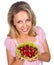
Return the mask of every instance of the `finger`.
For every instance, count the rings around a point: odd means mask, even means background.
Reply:
[[[21,60],[24,61],[24,58],[21,57]]]

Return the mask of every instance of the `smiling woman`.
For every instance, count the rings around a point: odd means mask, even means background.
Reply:
[[[36,25],[36,18],[34,13],[33,10],[31,8],[28,3],[25,2],[22,2],[20,3],[20,2],[18,2],[12,5],[9,11],[9,13],[8,13],[8,22],[10,26],[10,31],[8,35],[8,37],[10,35],[13,38],[13,37],[17,37],[18,34],[19,33],[19,31],[16,31],[16,29],[15,28],[14,25],[12,25],[13,24],[13,19],[15,21],[16,20],[16,22],[21,21],[22,18],[25,18],[24,21],[25,21],[26,18],[25,17],[27,17],[27,20],[28,20],[32,22],[32,28],[30,29],[29,35],[35,35],[36,36],[36,34],[33,32],[33,27],[34,27],[34,25]],[[22,17],[22,16],[24,16]],[[13,31],[11,32],[11,31]],[[19,15],[19,16],[18,16]],[[21,19],[20,18],[21,18]],[[23,21],[23,20],[22,20]],[[12,30],[11,29],[12,29]],[[15,32],[14,31],[15,31]],[[11,33],[10,32],[11,32]],[[13,32],[13,33],[12,33]],[[13,36],[14,35],[14,36]]]
[[[24,11],[21,11],[14,16],[14,21],[13,19],[14,23],[14,24],[17,30],[19,31],[20,35],[27,34],[28,34],[28,33],[32,26],[32,23],[30,19],[29,18],[28,13]],[[23,16],[23,17],[22,18],[22,16]]]
[[[44,61],[48,62],[50,59],[50,54],[49,47],[48,47],[45,33],[41,27],[37,26],[36,25],[36,18],[34,13],[29,4],[23,1],[19,1],[21,2],[17,2],[12,5],[9,10],[8,15],[8,22],[10,29],[10,30],[5,41],[6,51],[7,53],[8,65],[42,65],[43,61]],[[16,53],[16,49],[19,44],[25,43],[26,42],[30,42],[34,44],[34,46],[37,45],[38,49],[39,49],[37,58],[35,57],[34,59],[32,58],[31,62],[28,58],[27,62],[25,59],[21,59],[21,57],[18,57],[20,56]],[[33,49],[31,51],[29,50],[30,48],[30,46],[29,46],[28,52],[25,54],[29,53],[29,56],[28,57],[32,55],[32,51],[34,51],[34,49],[32,46]],[[26,52],[25,49],[25,47],[23,53]],[[36,50],[35,51],[36,53]]]

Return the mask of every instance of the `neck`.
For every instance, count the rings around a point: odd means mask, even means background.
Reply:
[[[29,37],[29,35],[20,35],[19,37],[23,39],[25,39]]]

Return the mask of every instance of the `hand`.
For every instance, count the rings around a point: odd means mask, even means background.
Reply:
[[[22,62],[24,62],[24,58],[23,60],[19,55],[18,57],[18,53],[16,56],[16,60],[18,60]]]
[[[16,59],[21,59],[19,55],[17,53],[16,55]]]

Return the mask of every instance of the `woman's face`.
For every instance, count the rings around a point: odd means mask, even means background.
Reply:
[[[14,20],[13,18],[14,24],[21,35],[28,34],[28,33],[30,30],[32,26],[32,23],[29,17],[27,12],[23,11],[22,11],[18,12],[18,13],[14,15]]]

